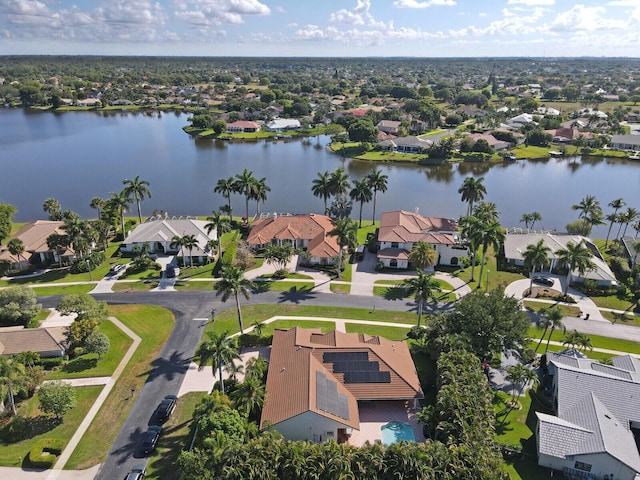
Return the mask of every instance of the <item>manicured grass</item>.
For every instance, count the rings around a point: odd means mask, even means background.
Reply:
[[[340,280],[343,281],[347,282],[351,282],[352,280],[353,264],[347,262],[346,266],[343,272],[342,272]]]
[[[331,292],[338,294],[349,294],[350,292],[351,285],[349,284],[337,283],[334,282],[330,283],[330,288]]]
[[[538,158],[549,157],[549,151],[556,148],[552,148],[533,146],[527,146],[523,144],[518,146],[511,150],[515,154],[518,159],[527,158]]]
[[[635,315],[631,314],[621,314],[613,312],[606,310],[600,310],[602,316],[613,323],[618,323],[628,325],[632,325],[640,327],[640,316]]]
[[[62,422],[41,413],[38,407],[39,403],[37,395],[19,404],[18,409],[19,416],[24,419],[24,426],[13,429],[21,419],[15,418],[0,428],[0,465],[14,467],[30,467],[27,458],[28,453],[36,441],[44,438],[59,439],[63,440],[66,445],[73,435],[100,393],[102,386],[95,386],[91,387],[75,387],[77,406],[64,415]]]
[[[193,268],[189,266],[185,267],[181,267],[180,276],[182,278],[188,279],[197,278],[210,279],[214,278],[214,271],[216,263],[212,262],[201,266],[194,266]]]
[[[327,321],[301,320],[277,320],[277,321],[267,324],[263,328],[262,335],[268,336],[273,334],[275,329],[289,329],[298,326],[306,328],[319,328],[324,333],[335,330],[336,326],[335,322]]]
[[[117,292],[147,291],[157,287],[160,281],[148,280],[141,281],[134,282],[115,282],[112,287],[112,291]]]
[[[346,323],[345,328],[347,333],[361,333],[374,336],[375,335],[383,337],[392,340],[405,340],[408,330],[412,326],[407,324],[407,328],[372,325],[350,323]]]
[[[41,296],[64,295],[82,293],[87,293],[95,288],[95,284],[81,284],[77,285],[68,285],[52,286],[40,287],[32,288],[37,296]]]
[[[481,287],[486,288],[488,284],[488,289],[492,290],[498,287],[505,288],[514,281],[526,278],[521,274],[498,270],[494,250],[490,247],[487,251],[486,255]],[[477,287],[479,279],[481,255],[483,255],[480,248],[477,255],[478,261],[475,270],[474,282],[471,282],[471,267],[453,270],[449,272],[453,275],[468,283],[468,286],[473,289]]]
[[[168,421],[164,424],[163,431],[156,449],[147,465],[147,474],[145,478],[150,479],[175,480],[180,479],[180,471],[178,463],[178,459],[181,451],[188,449],[193,433],[193,417],[194,409],[201,400],[208,395],[204,392],[190,392],[179,398],[175,411]]]
[[[130,398],[131,389],[140,392],[149,375],[154,368],[154,364],[174,325],[174,316],[169,310],[156,306],[130,305],[111,305],[109,308],[110,314],[116,317],[138,335],[142,341],[97,415],[69,460],[66,469],[85,469],[103,461],[137,397]]]
[[[158,280],[162,277],[162,272],[153,268],[139,272],[133,273],[128,273],[127,271],[118,278],[124,280]]]
[[[402,162],[407,162],[416,163],[426,156],[423,154],[415,154],[387,151],[369,151],[355,156],[355,158],[360,160],[377,161]]]
[[[42,309],[33,319],[34,322],[40,322],[46,320],[46,319],[51,312],[51,310],[47,309]]]
[[[613,338],[595,335],[587,334],[591,341],[592,346],[595,348],[607,349],[636,354],[640,354],[640,343],[629,340]],[[529,328],[528,335],[530,339],[540,339],[543,332],[543,330],[533,326]],[[552,341],[563,342],[565,335],[561,330],[555,330],[551,338]],[[546,335],[542,345],[545,345],[548,334]]]
[[[88,354],[82,355],[72,360],[61,368],[46,376],[47,380],[67,378],[75,378],[109,376],[112,375],[115,369],[134,340],[129,337],[113,323],[109,319],[100,324],[99,330],[109,337],[110,343],[109,351],[99,361],[97,354]]]
[[[544,302],[538,302],[534,301],[524,300],[523,305],[528,309],[535,312],[538,312],[543,309],[552,307],[554,305]],[[576,317],[580,315],[580,308],[576,306],[572,306],[560,304],[555,305],[556,306],[561,310],[564,316],[571,316]]]
[[[640,314],[640,308],[639,304],[628,299],[621,298],[615,295],[610,295],[608,296],[593,296],[589,297],[598,307],[611,309],[622,310],[634,311]]]
[[[175,290],[182,291],[213,291],[216,281],[184,281],[178,280],[174,286]]]
[[[379,228],[379,221],[376,221],[373,225],[367,220],[366,222],[363,217],[363,226],[357,230],[357,240],[358,244],[362,244],[366,245],[367,237],[368,233],[375,234],[376,228]],[[365,254],[366,255],[371,253],[367,251]]]
[[[291,279],[291,280],[295,279],[304,280],[313,280],[313,277],[309,275],[296,273],[289,273],[286,277],[286,279]],[[264,274],[259,277],[261,278],[268,279],[272,279],[274,274]]]
[[[584,352],[587,357],[600,361],[605,361],[615,356],[610,354],[589,350],[588,349]],[[548,350],[549,351],[558,352],[566,349],[568,347],[550,344]],[[541,343],[538,353],[543,354],[546,350],[546,340]],[[527,346],[530,348],[535,349],[538,342],[529,342]]]
[[[374,285],[388,286],[392,285],[396,285],[401,286],[405,284],[405,280],[378,280],[374,282]],[[437,283],[439,287],[443,290],[453,290],[453,286],[447,282],[441,279],[433,278],[432,280]]]

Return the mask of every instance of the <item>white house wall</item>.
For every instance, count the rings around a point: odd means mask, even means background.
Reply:
[[[538,465],[556,470],[562,471],[566,468],[575,469],[576,462],[581,462],[592,465],[590,473],[603,480],[607,474],[610,479],[621,480],[634,480],[636,477],[636,472],[611,456],[604,453],[599,454],[581,455],[575,455],[568,459],[559,458],[543,454],[539,454],[538,459]]]
[[[277,424],[272,427],[282,434],[285,439],[290,440],[305,440],[315,442],[325,441],[329,439],[337,440],[337,432],[339,428],[346,428],[347,426],[311,411],[306,412]]]

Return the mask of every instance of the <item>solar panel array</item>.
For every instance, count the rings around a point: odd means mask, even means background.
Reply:
[[[360,351],[356,352],[323,352],[323,363],[349,362],[360,361],[368,361],[368,352],[364,351]]]
[[[353,371],[379,371],[379,362],[375,361],[366,361],[344,362],[335,362],[333,365],[333,373],[343,373]]]
[[[379,361],[368,361],[368,352],[361,352],[323,352],[323,363],[333,363],[333,373],[343,373],[344,384],[365,383],[391,383],[390,371],[380,371]]]
[[[390,372],[388,371],[350,371],[344,373],[344,382],[348,384],[349,383],[391,383]]]
[[[316,405],[318,409],[329,413],[349,421],[349,407],[347,395],[341,393],[337,391],[337,383],[328,379],[324,373],[316,372]]]

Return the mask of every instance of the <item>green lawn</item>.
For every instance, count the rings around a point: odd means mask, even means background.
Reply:
[[[174,286],[175,290],[182,291],[213,291],[216,282],[212,281],[190,281],[178,280]]]
[[[571,316],[576,317],[580,315],[580,308],[576,306],[572,306],[560,304],[556,305],[551,304],[544,302],[539,302],[527,300],[523,300],[523,305],[528,309],[535,312],[538,312],[544,308],[549,308],[553,306],[557,306],[562,312],[564,316]]]
[[[315,284],[314,282],[298,281],[274,281],[260,281],[256,282],[258,292],[267,290],[274,291],[308,291],[312,290]]]
[[[331,284],[330,282],[330,288],[331,292],[338,294],[349,294],[350,292],[351,285],[349,284],[345,284],[332,282]]]
[[[97,415],[70,458],[66,468],[71,469],[81,469],[88,468],[103,461],[137,397],[153,368],[154,364],[174,325],[174,316],[169,310],[156,306],[130,305],[111,305],[109,308],[110,314],[116,317],[138,335],[142,341]],[[130,399],[131,388],[135,389],[136,395]]]
[[[64,295],[82,293],[87,293],[95,288],[95,284],[81,284],[77,285],[71,285],[49,286],[32,288],[37,296],[41,296]]]
[[[289,329],[298,326],[306,328],[319,328],[324,333],[335,330],[335,322],[328,321],[298,320],[278,320],[267,324],[263,328],[262,335],[267,336],[272,335],[275,329]]]
[[[175,411],[168,421],[164,424],[163,431],[158,443],[156,451],[152,454],[147,467],[147,479],[177,480],[181,477],[178,462],[179,455],[182,450],[188,449],[193,435],[193,413],[196,406],[207,394],[203,392],[190,392],[179,398]]]
[[[592,345],[595,348],[607,349],[636,354],[640,354],[640,343],[629,340],[621,339],[616,339],[608,337],[594,335],[588,334]],[[533,326],[529,328],[528,335],[530,339],[540,339],[543,332],[543,330]],[[551,338],[552,341],[562,342],[565,335],[561,330],[555,330]],[[541,349],[546,343],[546,339],[542,344]]]
[[[154,280],[142,280],[135,282],[115,282],[112,286],[112,291],[117,292],[147,291],[157,287],[160,281]]]
[[[607,296],[593,296],[589,297],[598,307],[605,308],[627,311],[634,311],[640,314],[640,307],[637,302],[634,302],[629,299],[621,298],[615,295],[611,295]]]
[[[110,320],[105,320],[100,326],[100,331],[109,337],[110,343],[109,352],[103,356],[102,360],[98,360],[97,354],[88,354],[82,355],[70,361],[59,369],[46,376],[47,380],[67,378],[75,378],[109,376],[112,374],[133,341]]]
[[[18,415],[0,427],[0,465],[12,467],[30,467],[26,458],[35,441],[45,438],[60,439],[64,441],[66,445],[73,435],[100,393],[102,386],[78,387],[74,389],[76,393],[77,406],[65,414],[62,423],[53,418],[40,413],[37,395],[19,404],[18,409]]]
[[[313,280],[313,277],[309,275],[296,273],[289,273],[286,278],[287,279],[292,280],[296,279],[301,280]],[[265,279],[272,279],[274,274],[264,274],[259,277]]]
[[[398,341],[402,340],[406,340],[406,337],[408,330],[412,325],[407,325],[407,328],[384,326],[350,323],[346,323],[345,328],[347,333],[361,333],[374,336],[375,335],[389,339]]]
[[[601,310],[602,316],[608,320],[614,323],[619,323],[627,325],[632,325],[640,327],[640,316],[631,314],[621,314],[605,310]]]
[[[614,356],[613,355],[605,353],[588,350],[584,352],[587,357],[596,360],[601,361],[606,361]],[[558,352],[563,350],[568,347],[555,345],[550,344],[548,349],[549,351]],[[543,341],[538,351],[540,353],[544,353],[546,350],[546,341]],[[538,342],[530,342],[527,346],[535,350]]]

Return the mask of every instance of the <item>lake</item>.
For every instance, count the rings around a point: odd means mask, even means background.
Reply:
[[[154,209],[167,211],[171,215],[206,215],[226,202],[212,191],[218,179],[232,176],[247,168],[258,178],[265,177],[271,191],[262,211],[299,213],[322,212],[323,200],[312,195],[311,185],[318,172],[344,167],[352,179],[360,179],[375,167],[372,163],[340,158],[327,150],[328,137],[320,137],[320,148],[314,139],[308,144],[299,139],[248,143],[192,139],[180,129],[187,123],[187,115],[177,113],[75,112],[30,112],[20,109],[0,109],[0,163],[2,167],[0,201],[17,206],[16,222],[45,218],[41,203],[48,197],[56,198],[64,209],[71,209],[88,218],[97,214],[88,205],[94,196],[108,198],[109,192],[123,189],[122,179],[138,176],[150,182],[152,197],[142,202],[143,214],[150,214]],[[544,219],[535,227],[563,230],[565,225],[577,218],[577,212],[569,208],[587,195],[596,195],[606,214],[611,210],[606,205],[615,198],[623,197],[628,205],[640,210],[640,162],[609,159],[574,157],[492,165],[467,163],[436,167],[390,164],[377,164],[389,177],[389,191],[378,195],[377,212],[404,209],[427,215],[457,218],[466,211],[457,191],[467,175],[483,176],[487,192],[485,200],[495,202],[501,212],[500,222],[506,227],[518,227],[521,214],[539,211]],[[244,198],[234,194],[231,200],[235,215],[244,214]],[[364,206],[363,219],[371,220],[372,204]],[[606,236],[606,227],[601,227],[593,233],[601,237]],[[359,205],[354,205],[352,217],[357,218]],[[254,214],[257,206],[252,201],[249,213]]]

